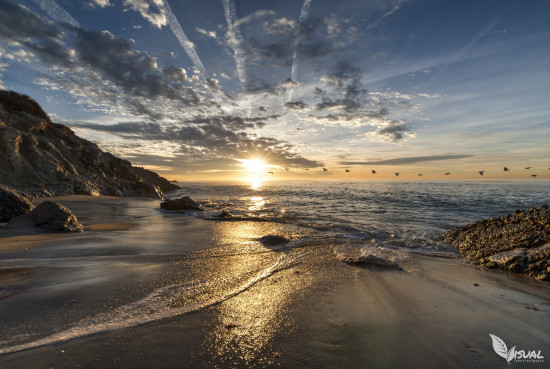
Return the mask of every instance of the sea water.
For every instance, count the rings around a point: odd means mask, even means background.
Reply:
[[[246,183],[180,183],[181,189],[167,195],[173,199],[187,194],[202,203],[207,210],[206,217],[224,209],[242,219],[262,219],[268,221],[291,223],[309,228],[320,234],[366,241],[374,241],[386,247],[416,249],[428,251],[453,252],[452,248],[443,242],[442,234],[450,228],[472,223],[478,220],[512,213],[517,209],[525,209],[550,203],[550,181],[524,181],[400,182],[265,182],[261,185]]]

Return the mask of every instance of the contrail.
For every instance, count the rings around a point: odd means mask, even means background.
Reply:
[[[75,27],[80,27],[79,22],[74,19],[67,11],[60,6],[53,0],[34,0],[35,3],[52,19],[57,22],[61,22],[69,24]]]
[[[293,59],[291,71],[291,79],[296,82],[298,65],[297,60],[297,49],[298,45],[301,40],[301,35],[299,33],[294,42],[293,49]],[[305,0],[302,7],[299,19],[299,24],[301,25],[304,23],[308,16],[311,4],[311,0]],[[288,103],[292,98],[294,89],[295,88],[291,87],[289,93],[287,101]]]
[[[190,41],[184,32],[180,24],[172,11],[171,7],[169,5],[167,0],[163,0],[164,9],[168,25],[191,60],[195,66],[206,79],[207,75],[206,71],[198,55],[195,50],[195,46],[193,42]]]
[[[519,0],[512,0],[492,17],[474,37],[464,46],[457,52],[453,56],[441,69],[437,74],[432,77],[433,79],[439,76],[449,65],[453,64],[459,60],[481,39],[490,31],[514,8],[518,1]]]
[[[236,65],[237,74],[243,90],[246,90],[247,81],[246,77],[244,52],[242,45],[244,42],[242,35],[238,27],[235,27],[236,17],[236,9],[234,1],[230,0],[222,0],[226,20],[228,27],[228,39],[229,45],[233,51]]]

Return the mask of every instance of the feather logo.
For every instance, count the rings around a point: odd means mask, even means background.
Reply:
[[[492,334],[489,334],[492,339],[493,348],[496,353],[500,356],[507,360],[508,364],[510,364],[510,361],[514,359],[515,357],[515,350],[516,346],[513,347],[508,351],[507,347],[504,341],[498,337]]]

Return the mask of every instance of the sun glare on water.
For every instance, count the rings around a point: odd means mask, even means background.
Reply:
[[[264,176],[267,166],[262,160],[258,159],[241,159],[241,166],[246,170],[245,176],[245,180],[251,183],[251,189],[258,189],[261,187]]]

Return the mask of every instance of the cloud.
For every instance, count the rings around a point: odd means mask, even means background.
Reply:
[[[341,165],[403,165],[414,164],[424,162],[436,161],[449,160],[455,160],[473,157],[473,155],[461,154],[451,154],[449,155],[440,155],[422,156],[412,157],[396,158],[387,160],[369,161],[348,161],[340,162]]]
[[[77,36],[74,48],[79,62],[100,73],[132,96],[139,96],[153,99],[161,96],[174,100],[185,100],[191,103],[197,103],[198,98],[194,92],[181,84],[186,81],[185,74],[182,70],[171,67],[159,68],[155,59],[148,54],[134,48],[134,44],[132,40],[118,38],[107,31],[87,31],[83,29],[75,29]]]
[[[255,12],[234,22],[234,27],[238,27],[241,25],[256,19],[271,15],[272,16],[276,14],[276,12],[272,10],[267,10],[263,9]]]
[[[317,167],[322,166],[321,162],[316,161],[305,158],[295,151],[296,147],[288,142],[266,137],[261,137],[237,130],[241,128],[248,128],[251,119],[235,117],[217,117],[211,118],[203,117],[185,122],[185,125],[162,125],[158,123],[135,122],[131,123],[120,123],[112,125],[104,125],[85,123],[80,123],[72,126],[80,129],[84,128],[102,132],[108,132],[127,139],[146,141],[163,141],[181,144],[178,154],[187,159],[198,158],[241,158],[261,156],[269,163],[275,165],[289,165],[305,167]]]
[[[308,105],[305,102],[301,101],[290,101],[285,103],[285,106],[292,109],[299,110],[307,108]]]
[[[163,26],[167,25],[167,20],[166,15],[164,9],[164,5],[163,0],[123,0],[123,4],[125,7],[140,13],[141,15],[153,25],[159,29]]]
[[[107,31],[91,31],[65,24],[61,27],[44,18],[8,1],[0,0],[0,37],[8,47],[7,53],[14,60],[22,61],[21,52],[25,52],[25,61],[40,61],[45,68],[34,82],[49,89],[66,91],[74,97],[78,103],[92,110],[107,113],[132,114],[158,120],[167,114],[179,114],[185,107],[201,105],[202,109],[206,109],[217,104],[208,98],[209,90],[215,88],[218,83],[213,79],[200,81],[188,78],[185,69],[169,66],[157,66],[157,59],[146,53],[135,48],[135,44],[132,40],[119,38]]]
[[[111,4],[109,0],[92,0],[91,4],[95,6],[101,7],[102,8],[114,5],[112,4]]]
[[[403,140],[407,136],[414,136],[414,132],[410,129],[406,123],[397,121],[389,121],[387,125],[383,128],[377,130],[376,134],[387,140],[391,142],[397,142]]]

